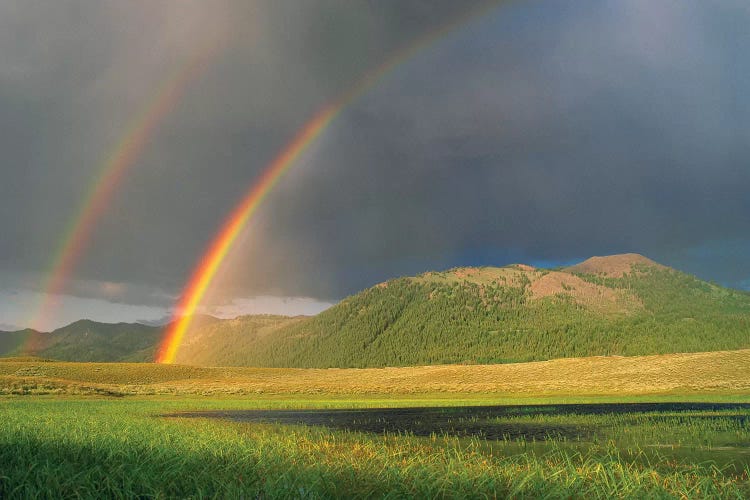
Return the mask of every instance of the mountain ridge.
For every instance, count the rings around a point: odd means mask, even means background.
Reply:
[[[268,315],[244,316],[228,320],[209,317],[198,317],[177,354],[177,363],[217,366],[362,367],[452,363],[503,363],[598,355],[638,355],[750,348],[750,294],[710,284],[634,253],[592,258],[566,268],[544,269],[522,264],[499,267],[461,267],[388,280],[346,298],[333,307],[313,317],[292,317]],[[124,323],[106,324],[81,320],[49,333],[32,334],[32,345],[40,346],[34,354],[47,358],[77,361],[151,361],[166,327]],[[13,349],[25,335],[15,332],[0,333],[0,357],[26,354]]]

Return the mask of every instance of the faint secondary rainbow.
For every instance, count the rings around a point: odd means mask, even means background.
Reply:
[[[169,364],[174,363],[179,348],[198,308],[222,263],[245,226],[267,195],[299,157],[327,128],[331,123],[347,106],[372,87],[386,75],[419,52],[460,27],[488,12],[498,2],[490,2],[427,34],[394,53],[379,66],[368,72],[343,94],[320,110],[302,127],[280,153],[266,168],[241,201],[231,212],[195,268],[181,296],[156,356],[156,362]]]
[[[44,284],[42,300],[32,317],[32,328],[39,329],[43,327],[51,312],[55,309],[57,297],[63,290],[90,240],[96,224],[111,203],[118,187],[131,167],[135,164],[160,123],[173,111],[190,82],[199,76],[219,48],[219,42],[207,45],[183,62],[167,77],[144,107],[134,116],[126,132],[108,156],[99,173],[90,186],[75,216],[71,219],[52,261],[49,274]],[[30,349],[34,346],[26,346]]]

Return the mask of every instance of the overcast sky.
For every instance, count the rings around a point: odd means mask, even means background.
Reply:
[[[312,314],[346,295],[392,277],[459,265],[560,264],[611,253],[634,252],[728,286],[750,289],[750,8],[744,0],[536,0],[501,2],[411,57],[343,111],[273,190],[242,236],[203,311],[227,316],[249,312]],[[156,129],[100,219],[62,297],[63,306],[49,328],[83,317],[109,321],[155,320],[166,316],[221,222],[283,146],[314,113],[403,46],[467,13],[477,2],[408,0],[210,1],[0,0],[0,329],[26,325],[55,253],[91,184],[133,120],[177,66],[219,34],[226,41]]]

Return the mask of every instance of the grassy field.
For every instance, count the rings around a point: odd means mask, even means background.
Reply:
[[[0,404],[0,498],[158,497],[225,498],[411,497],[484,498],[513,496],[552,497],[702,497],[739,498],[749,495],[747,446],[750,442],[750,410],[661,414],[524,416],[511,417],[511,424],[546,423],[584,426],[595,433],[584,441],[552,440],[548,441],[463,439],[445,435],[422,437],[394,434],[382,435],[291,425],[241,423],[203,419],[165,418],[161,414],[185,410],[231,408],[380,406],[383,400],[352,397],[340,400],[322,398],[174,399],[119,398],[56,399],[48,397],[5,397]],[[408,398],[390,404],[415,405]],[[419,398],[417,404],[444,404]],[[473,403],[489,403],[495,400],[476,398]]]
[[[523,497],[740,498],[750,496],[750,408],[615,414],[556,413],[508,415],[491,420],[488,425],[581,430],[580,434],[554,435],[547,440],[512,435],[498,440],[439,432],[419,437],[408,432],[373,433],[317,426],[243,422],[181,416],[182,412],[210,410],[423,407],[601,402],[685,401],[750,402],[750,350],[629,358],[588,358],[513,365],[313,370],[285,369],[209,368],[139,364],[58,363],[33,359],[0,361],[0,474],[0,498],[225,498],[430,497],[463,498]]]
[[[177,365],[46,362],[32,359],[7,359],[0,362],[0,394],[74,394],[139,395],[177,394],[192,395],[301,394],[488,394],[550,397],[613,396],[675,394],[750,394],[750,350],[633,357],[595,357],[500,365],[461,365],[360,369],[207,368]]]

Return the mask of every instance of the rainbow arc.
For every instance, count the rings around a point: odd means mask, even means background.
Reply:
[[[192,273],[177,305],[171,322],[157,352],[156,361],[160,363],[174,363],[180,346],[191,324],[192,320],[215,276],[244,227],[273,188],[294,163],[323,133],[337,116],[349,105],[388,74],[418,53],[463,26],[489,12],[498,3],[492,2],[469,12],[455,20],[429,32],[390,56],[379,66],[365,74],[358,82],[332,102],[321,109],[304,125],[271,163],[267,165],[258,179],[227,217]]]

